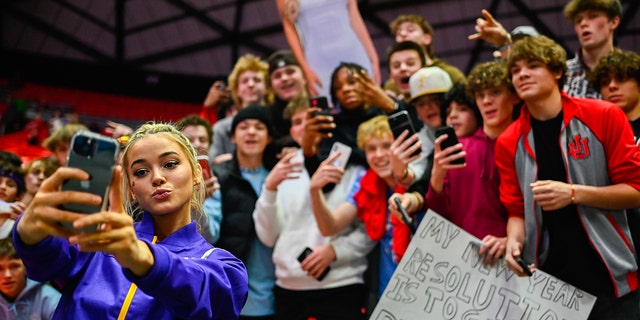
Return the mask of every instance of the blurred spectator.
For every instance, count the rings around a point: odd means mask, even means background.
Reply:
[[[227,111],[236,109],[233,102],[230,98],[231,94],[224,81],[218,80],[211,85],[203,103],[199,116],[214,124],[219,120],[233,114],[227,114]]]
[[[19,201],[25,191],[24,174],[20,168],[10,163],[4,162],[0,162],[0,239],[3,239],[9,236],[17,218],[26,208],[25,204]]]
[[[24,179],[25,183],[25,192],[22,197],[21,200],[27,207],[40,187],[44,180],[53,174],[58,167],[58,162],[48,158],[39,158],[34,160],[33,160],[26,166]]]
[[[58,108],[57,107],[54,111],[52,118],[48,121],[50,128],[50,133],[52,134],[62,127],[66,123],[66,119],[63,118],[63,116],[62,111]]]
[[[433,30],[429,23],[421,16],[413,14],[407,15],[400,15],[389,24],[391,32],[395,37],[395,42],[412,41],[424,47],[423,53],[426,60],[423,67],[436,66],[441,68],[447,72],[454,83],[466,81],[463,73],[457,68],[436,57],[433,48]],[[394,91],[398,90],[390,82],[386,82],[384,88]]]
[[[240,110],[252,104],[257,104],[264,105],[271,103],[272,97],[267,87],[268,69],[268,64],[259,58],[250,54],[248,54],[239,58],[228,78],[228,86],[236,108]],[[213,127],[213,143],[208,154],[212,157],[212,163],[216,164],[230,159],[235,146],[231,139],[231,124],[234,117],[227,117],[216,122]]]
[[[207,157],[206,167],[202,166],[204,181],[206,189],[205,195],[204,206],[205,219],[199,221],[200,225],[200,230],[206,240],[212,244],[218,240],[220,233],[220,225],[222,218],[221,213],[221,209],[214,207],[218,204],[212,197],[215,191],[219,188],[218,179],[213,174],[210,168],[211,164],[209,158]],[[212,131],[211,124],[205,119],[197,115],[193,114],[184,117],[177,122],[176,126],[190,141],[199,156],[207,156],[212,140]]]
[[[463,83],[456,83],[445,95],[443,104],[445,108],[444,113],[446,124],[453,127],[457,137],[462,137],[472,135],[480,127],[482,127],[483,121],[480,111],[475,101],[470,99],[466,91],[467,85]]]
[[[56,159],[57,159],[61,166],[65,166],[67,161],[67,155],[70,147],[71,139],[76,132],[82,130],[88,130],[83,124],[70,123],[63,126],[55,132],[44,141],[42,145],[46,148],[53,152]]]
[[[276,266],[275,311],[275,319],[296,319],[305,320],[311,317],[337,319],[356,319],[360,316],[363,276],[366,264],[366,255],[374,245],[358,221],[334,237],[326,237],[321,234],[312,212],[308,194],[309,190],[309,176],[302,163],[303,159],[302,150],[298,149],[283,156],[266,178],[262,192],[257,202],[253,215],[259,239],[268,247],[274,247],[273,260]],[[301,144],[309,102],[306,96],[292,100],[285,110],[285,118],[291,119],[292,125],[289,132],[292,138]],[[324,195],[331,208],[343,202],[348,192],[349,184],[345,183],[341,188],[337,187],[329,193]],[[298,256],[307,248],[313,251],[299,262]]]
[[[269,172],[263,164],[264,151],[271,138],[272,130],[267,108],[260,105],[251,105],[239,111],[233,119],[231,126],[231,138],[236,147],[230,160],[217,164],[213,168],[214,174],[218,177],[220,185],[220,192],[214,192],[215,208],[220,208],[222,219],[219,239],[216,246],[227,250],[245,263],[249,277],[249,295],[246,303],[241,313],[241,318],[253,319],[253,317],[272,317],[275,311],[273,290],[275,283],[275,269],[272,259],[273,249],[265,246],[257,237],[252,216],[255,207],[255,203],[262,191],[262,186]]]
[[[26,270],[22,261],[18,256],[13,246],[11,239],[0,239],[0,284],[0,319],[7,320],[21,320],[25,319],[34,320],[47,320],[52,318],[61,296],[60,292],[47,284],[37,282],[27,278]]]

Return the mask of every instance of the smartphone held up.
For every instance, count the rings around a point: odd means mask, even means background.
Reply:
[[[441,151],[447,148],[458,144],[459,142],[456,135],[453,127],[449,126],[444,126],[436,129],[436,138],[437,138],[446,133],[447,137],[441,144]],[[465,164],[465,158],[461,158],[450,162],[452,164]],[[460,152],[462,150],[457,150],[453,154]]]
[[[321,110],[313,113],[313,117],[322,116],[330,116],[332,113],[327,98],[323,96],[319,96],[317,97],[313,97],[309,99],[309,106],[312,108],[318,108]],[[332,131],[329,129],[322,129],[324,130],[320,130],[320,132],[325,133],[329,133]]]
[[[106,210],[107,202],[114,169],[120,148],[119,142],[115,139],[98,134],[89,131],[81,130],[72,137],[67,160],[67,166],[81,169],[88,173],[90,177],[88,180],[82,180],[70,179],[65,181],[62,186],[62,191],[75,191],[91,193],[102,197],[102,202],[98,205],[92,205],[72,203],[68,203],[61,206],[64,210],[80,213],[90,214]],[[70,225],[66,224],[68,228],[73,229]]]
[[[339,152],[340,154],[337,159],[333,161],[332,165],[345,169],[348,163],[348,161],[352,151],[352,148],[340,142],[335,141],[333,144],[330,151],[329,157]]]
[[[408,131],[408,135],[404,138],[406,139],[416,133],[409,114],[406,110],[396,112],[388,117],[388,122],[393,134],[394,139],[399,139],[398,138],[404,131]],[[417,150],[410,156],[416,156],[420,154],[421,150]]]

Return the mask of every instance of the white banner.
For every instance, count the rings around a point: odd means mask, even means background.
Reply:
[[[502,258],[494,267],[485,266],[478,254],[481,241],[439,215],[430,210],[423,219],[406,252],[372,314],[369,320],[458,319],[466,320],[493,319],[518,319],[525,320],[586,319],[595,303],[595,297],[538,269],[531,277],[519,277],[509,270]]]

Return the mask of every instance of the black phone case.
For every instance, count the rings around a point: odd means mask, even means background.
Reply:
[[[447,148],[455,145],[459,143],[453,127],[449,126],[445,126],[436,129],[436,138],[446,133],[448,137],[441,143],[441,151]],[[464,164],[466,159],[462,158],[450,162],[453,164]],[[456,153],[460,152],[460,150],[455,152]]]
[[[531,276],[533,275],[529,268],[529,267],[525,261],[519,256],[515,257],[515,259],[516,261],[527,275],[527,276]]]
[[[407,129],[409,133],[407,138],[416,133],[414,128],[410,117],[407,111],[404,110],[396,112],[388,117],[388,122],[393,134],[395,140]],[[420,154],[421,150],[418,150],[411,154],[415,156]]]
[[[297,259],[301,264],[307,256],[313,252],[309,247],[306,247],[302,252],[297,258]],[[318,279],[317,277],[317,281],[321,281],[324,279],[331,269],[329,265],[322,273]]]
[[[397,139],[400,134],[405,130],[409,130],[409,137],[416,132],[414,128],[408,112],[403,110],[393,114],[388,117],[388,121],[394,136]]]
[[[321,109],[321,111],[314,112],[312,115],[314,117],[320,115],[330,116],[331,114],[331,110],[330,110],[327,98],[323,96],[318,96],[320,97],[313,97],[309,99],[309,106],[312,107],[316,107]],[[327,129],[322,129],[324,130],[320,130],[320,132],[325,133],[329,133],[332,131]]]
[[[308,247],[307,246],[297,258],[297,259],[301,264],[307,256],[312,253],[312,249],[311,249]]]

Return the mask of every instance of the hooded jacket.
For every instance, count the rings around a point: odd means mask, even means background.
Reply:
[[[58,304],[61,294],[54,288],[47,284],[42,283],[27,279],[25,287],[15,300],[12,302],[7,301],[3,295],[0,295],[0,319],[7,320],[46,320],[51,319]]]

